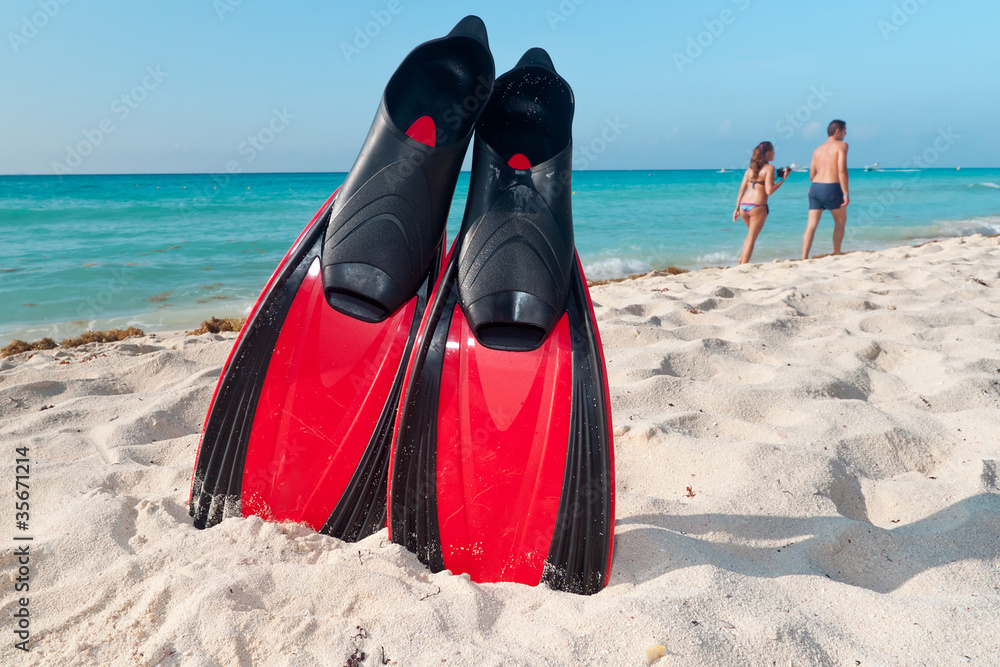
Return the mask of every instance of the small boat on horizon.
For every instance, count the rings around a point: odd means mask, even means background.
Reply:
[[[882,171],[880,167],[878,162],[877,162],[872,165],[865,165],[865,171]]]

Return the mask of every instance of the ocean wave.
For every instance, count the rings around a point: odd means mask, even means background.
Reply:
[[[1000,185],[990,182],[985,182],[983,183],[973,184],[969,184],[968,188],[969,187],[983,187],[995,189],[1000,189]]]
[[[653,269],[647,261],[613,257],[585,264],[584,270],[587,278],[591,280],[604,280],[623,277],[629,275],[648,272]]]
[[[720,252],[711,253],[697,257],[695,261],[696,264],[706,266],[710,265],[731,264],[738,262],[738,256],[734,253],[723,251],[718,251]]]
[[[980,234],[987,236],[1000,234],[1000,216],[991,216],[987,217],[980,217],[963,220],[948,220],[936,222],[931,229],[930,237],[960,237]]]

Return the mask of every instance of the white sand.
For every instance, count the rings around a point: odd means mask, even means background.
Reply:
[[[167,335],[0,360],[0,520],[6,540],[0,567],[0,599],[5,617],[14,609],[14,448],[31,448],[32,653],[15,651],[12,631],[3,630],[0,664],[117,665],[327,665],[364,664],[435,665],[643,665],[649,645],[667,647],[657,665],[999,665],[1000,650],[1000,238],[973,237],[879,252],[634,280],[593,289],[608,359],[616,431],[617,485],[616,557],[608,589],[588,598],[517,585],[480,585],[446,573],[432,575],[383,532],[358,544],[345,544],[300,527],[236,518],[204,532],[193,529],[185,507],[198,435],[216,379],[234,337]]]

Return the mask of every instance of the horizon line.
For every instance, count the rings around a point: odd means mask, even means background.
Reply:
[[[239,172],[232,174],[226,171],[216,172],[118,172],[71,174],[33,173],[8,173],[0,174],[0,178],[37,177],[45,177],[57,179],[102,176],[207,176],[226,175],[232,177],[243,176],[349,174],[349,171],[281,171],[259,172]],[[671,172],[692,171],[722,173],[736,172],[747,169],[745,167],[722,167],[721,169],[709,168],[664,168],[650,169],[646,168],[610,169],[581,169],[573,171],[598,173],[607,172]],[[986,167],[931,167],[921,168],[897,166],[893,167],[881,167],[871,171],[866,166],[849,168],[848,172],[857,171],[876,173],[890,171],[951,171],[1000,169],[1000,166]],[[471,173],[471,170],[461,170],[461,173]],[[805,173],[807,168],[794,173]]]

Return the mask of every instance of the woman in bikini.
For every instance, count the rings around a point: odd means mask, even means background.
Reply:
[[[756,240],[766,221],[769,212],[768,198],[783,185],[787,171],[783,170],[779,182],[775,183],[776,173],[775,167],[770,164],[775,155],[773,145],[765,140],[753,150],[750,166],[745,173],[739,191],[737,207],[733,215],[734,222],[741,217],[749,230],[744,242],[739,262],[741,264],[749,263]]]

